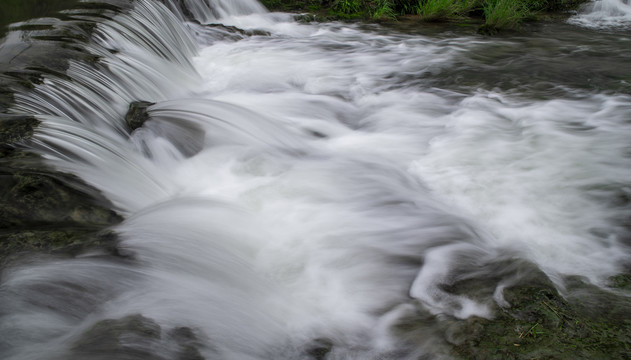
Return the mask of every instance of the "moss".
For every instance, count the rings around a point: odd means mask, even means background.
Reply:
[[[551,284],[530,279],[504,290],[504,296],[510,307],[497,309],[494,320],[480,319],[454,320],[455,331],[467,336],[453,347],[452,354],[459,358],[468,359],[597,359],[624,358],[631,355],[631,323],[629,315],[631,300],[627,297],[607,293],[592,285],[584,285],[589,289],[580,293],[573,289],[573,295],[564,299]]]
[[[560,294],[546,275],[533,264],[520,260],[501,259],[495,263],[482,266],[479,276],[467,274],[442,288],[446,292],[481,301],[492,296],[498,283],[508,284],[502,292],[506,306],[501,307],[494,303],[486,303],[493,308],[493,319],[474,317],[458,319],[443,314],[436,316],[418,306],[403,317],[395,327],[394,332],[411,350],[420,347],[433,353],[460,359],[623,359],[631,358],[631,298],[618,290],[608,291],[577,277],[567,277],[565,286],[566,292]],[[630,277],[625,273],[615,277],[625,284]]]
[[[18,116],[4,115],[0,114],[0,143],[6,145],[15,143],[29,139],[33,135],[34,129],[39,123],[39,121],[33,117],[27,116]]]
[[[620,289],[624,290],[631,291],[631,274],[623,273],[624,274],[620,274],[610,277],[608,280],[610,288],[611,287],[615,289]]]

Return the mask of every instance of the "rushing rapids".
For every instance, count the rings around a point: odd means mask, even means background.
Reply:
[[[536,266],[563,292],[566,276],[580,276],[599,286],[628,266],[631,162],[628,141],[631,135],[631,71],[623,66],[631,57],[631,34],[627,31],[594,32],[577,40],[572,25],[561,25],[554,41],[544,29],[530,39],[507,37],[496,39],[454,34],[408,34],[387,28],[334,23],[298,24],[289,14],[267,13],[256,1],[197,1],[165,2],[137,0],[133,8],[97,22],[85,50],[100,59],[94,63],[71,61],[64,77],[51,74],[32,90],[15,94],[14,113],[35,115],[41,122],[30,145],[57,169],[75,174],[103,193],[126,219],[114,229],[121,239],[118,258],[92,251],[73,258],[36,258],[4,270],[1,287],[0,350],[3,359],[321,359],[408,359],[449,356],[440,346],[441,328],[414,339],[397,335],[396,326],[414,314],[462,319],[474,316],[492,319],[496,306],[510,306],[501,293]],[[123,120],[130,102],[150,101],[145,125],[129,133]],[[456,293],[448,287],[472,279],[485,284],[481,292]],[[103,333],[134,329],[114,345]],[[615,51],[615,58],[606,60],[593,54]]]

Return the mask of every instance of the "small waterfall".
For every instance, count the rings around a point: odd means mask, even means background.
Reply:
[[[267,11],[265,7],[255,0],[234,1],[214,0],[174,0],[166,2],[171,8],[182,16],[198,22],[204,24],[216,23],[223,19],[230,17],[240,16],[265,13]]]
[[[196,359],[257,360],[450,358],[448,341],[458,341],[450,324],[472,317],[491,318],[498,305],[507,306],[501,291],[527,276],[549,277],[561,289],[565,275],[579,275],[597,284],[620,271],[629,254],[625,222],[629,215],[629,149],[631,98],[623,94],[555,86],[567,98],[550,100],[550,94],[527,93],[503,92],[489,75],[492,90],[478,89],[477,72],[501,73],[502,67],[523,61],[522,43],[503,37],[497,48],[486,50],[493,40],[470,36],[429,37],[349,24],[298,24],[289,16],[268,14],[256,0],[135,0],[134,7],[109,18],[81,17],[95,23],[91,39],[82,45],[93,61],[71,60],[64,76],[46,75],[42,83],[16,94],[13,113],[35,115],[41,122],[30,145],[59,170],[75,174],[102,192],[126,219],[113,229],[120,237],[116,257],[96,251],[73,256],[32,258],[3,272],[0,287],[0,357],[7,360]],[[146,122],[132,130],[124,120],[130,103],[147,100]],[[441,76],[455,84],[439,89]],[[468,69],[469,61],[489,61]],[[534,77],[529,66],[523,77]]]
[[[585,6],[579,14],[572,17],[568,22],[583,26],[595,28],[608,28],[627,27],[631,26],[631,3],[627,0],[595,0]]]

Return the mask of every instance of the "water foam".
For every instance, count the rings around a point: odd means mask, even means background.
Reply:
[[[628,28],[631,24],[631,5],[628,0],[597,0],[585,5],[580,14],[574,16],[569,19],[569,23],[592,28]]]
[[[157,2],[140,1],[135,10],[99,25],[91,51],[104,59],[93,67],[72,62],[67,79],[50,78],[30,92],[18,95],[16,111],[38,114],[43,123],[35,135],[35,145],[58,169],[73,172],[103,192],[127,218],[114,230],[121,235],[120,251],[126,259],[109,259],[94,253],[75,259],[37,261],[11,270],[3,279],[3,298],[10,306],[2,323],[21,325],[21,332],[30,334],[3,345],[10,359],[39,359],[72,354],[82,335],[100,321],[141,313],[167,330],[187,327],[198,336],[202,356],[231,359],[306,358],[311,347],[330,344],[330,359],[417,358],[424,354],[442,354],[430,343],[441,336],[429,334],[412,345],[396,336],[394,328],[403,318],[426,313],[446,317],[492,316],[491,306],[514,273],[493,271],[493,264],[516,260],[534,262],[555,280],[569,274],[586,276],[596,282],[617,272],[628,255],[620,220],[629,210],[609,202],[628,193],[629,161],[627,152],[629,99],[627,95],[585,94],[587,101],[520,99],[503,93],[432,88],[422,81],[458,63],[458,58],[485,41],[467,37],[444,40],[337,24],[299,25],[286,16],[254,14],[251,5],[211,17],[201,8],[198,19],[246,22],[271,32],[270,36],[242,36],[239,41],[214,36],[212,27],[196,34],[201,50],[186,29],[198,30]],[[128,102],[151,100],[146,124],[129,135],[122,121]],[[448,291],[457,281],[475,278],[487,279],[490,293],[485,299]],[[77,308],[63,306],[66,297],[76,298]],[[144,342],[131,343],[129,349],[143,348]],[[32,349],[30,342],[45,344]]]

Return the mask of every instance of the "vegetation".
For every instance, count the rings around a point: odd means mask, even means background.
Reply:
[[[473,3],[472,1],[464,0],[452,1],[454,0],[420,0],[417,7],[418,16],[427,21],[444,21],[460,17],[466,15],[467,12],[471,10]]]
[[[473,317],[462,319],[434,316],[421,309],[402,320],[397,326],[398,336],[407,340],[412,348],[426,337],[436,328],[444,330],[444,336],[433,339],[432,346],[436,347],[435,351],[456,359],[568,359],[628,359],[631,354],[631,298],[627,288],[630,278],[629,274],[622,274],[611,278],[610,290],[603,290],[578,277],[570,277],[565,280],[566,292],[562,297],[547,277],[533,266],[529,271],[526,263],[519,268],[529,272],[517,283],[503,290],[503,296],[509,305],[503,307],[495,306],[494,319]],[[484,279],[474,279],[451,285],[448,291],[474,298],[478,295],[490,296],[493,290],[489,288]]]
[[[481,32],[493,34],[501,29],[517,29],[520,23],[524,20],[533,16],[533,14],[528,5],[519,0],[485,0],[483,7],[485,23],[481,28]]]
[[[272,10],[293,11],[307,11],[323,15],[326,20],[333,18],[344,19],[395,19],[400,16],[418,16],[421,20],[431,22],[457,21],[468,18],[482,22],[478,32],[486,34],[494,34],[503,30],[517,30],[523,22],[533,19],[541,12],[560,12],[574,9],[587,0],[262,0],[263,4]]]
[[[378,0],[374,2],[375,7],[371,11],[371,16],[374,18],[396,18],[396,14],[394,8],[394,4],[389,0]]]

